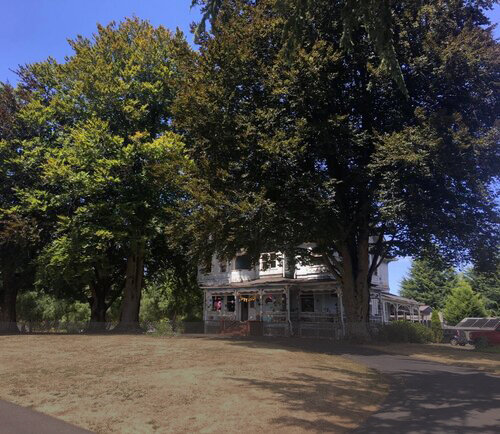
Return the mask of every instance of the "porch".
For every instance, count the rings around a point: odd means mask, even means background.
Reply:
[[[238,287],[224,288],[206,288],[204,310],[205,332],[240,335],[327,337],[338,339],[344,334],[342,303],[336,284],[329,282],[298,282],[268,281],[268,286],[263,286],[262,278],[255,287],[248,283],[242,284]]]

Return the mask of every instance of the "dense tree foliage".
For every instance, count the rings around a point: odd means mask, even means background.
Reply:
[[[468,281],[472,288],[476,293],[481,294],[485,302],[486,308],[490,315],[498,317],[500,316],[500,268],[490,271],[481,271],[473,267],[467,270],[464,274],[464,278]]]
[[[481,295],[474,292],[468,282],[464,279],[460,279],[446,299],[445,302],[445,307],[443,311],[444,318],[449,325],[455,325],[465,318],[469,317],[476,318],[488,316]]]
[[[20,157],[23,152],[23,140],[27,139],[33,133],[24,121],[19,117],[19,113],[29,98],[29,92],[12,88],[9,84],[0,84],[0,239],[0,331],[6,331],[15,332],[16,308],[16,298],[20,291],[32,289],[34,282],[34,259],[40,246],[40,229],[37,221],[23,207],[17,191],[23,187],[30,188],[36,188],[38,180],[37,174],[21,164]]]
[[[275,0],[250,1],[234,0],[223,2],[209,32],[200,33],[200,54],[195,72],[176,102],[176,119],[210,188],[200,194],[205,209],[198,219],[205,233],[198,236],[210,249],[228,256],[241,247],[256,255],[266,244],[287,251],[303,241],[316,242],[326,265],[341,282],[348,323],[365,323],[368,318],[368,297],[371,275],[381,259],[391,254],[420,255],[434,251],[447,259],[471,259],[476,246],[495,233],[497,216],[490,184],[498,172],[498,131],[495,125],[498,108],[499,51],[483,12],[483,1],[405,1],[390,3],[395,50],[409,96],[405,97],[391,79],[379,71],[380,58],[363,26],[351,33],[356,50],[343,50],[344,3],[327,0],[309,2],[308,13],[303,16],[299,47],[291,60],[282,49],[281,39],[288,18]]]
[[[169,320],[175,323],[182,320],[191,321],[201,319],[203,306],[203,294],[197,285],[196,272],[180,274],[178,270],[170,270],[166,269],[146,280],[140,314],[141,321],[148,322],[155,322],[165,320]]]
[[[69,42],[75,53],[60,64],[51,59],[20,69],[21,89],[31,92],[30,101],[21,109],[20,116],[36,134],[23,142],[22,164],[37,173],[42,181],[38,188],[27,187],[16,191],[23,208],[33,214],[38,213],[52,222],[49,241],[38,259],[40,280],[61,291],[84,292],[91,305],[92,321],[102,328],[109,305],[120,293],[122,302],[120,319],[122,327],[138,325],[141,288],[151,246],[155,237],[166,237],[169,225],[180,217],[180,203],[186,199],[186,187],[191,163],[185,155],[181,139],[171,131],[171,107],[183,62],[191,56],[191,51],[182,34],[172,34],[162,27],[153,28],[149,23],[132,18],[118,25],[100,26],[91,40],[81,37]]]
[[[453,268],[449,267],[442,263],[437,264],[436,261],[424,260],[414,260],[409,271],[409,275],[402,280],[401,285],[401,296],[410,298],[430,306],[435,310],[443,308],[445,300],[457,282],[457,276]]]

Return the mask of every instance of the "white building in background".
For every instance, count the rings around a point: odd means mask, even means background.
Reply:
[[[313,255],[309,263],[292,263],[284,254],[277,252],[262,253],[258,264],[253,265],[249,256],[244,253],[239,254],[230,261],[219,261],[214,254],[210,264],[199,267],[198,280],[204,292],[204,317],[206,333],[226,333],[247,335],[309,336],[339,338],[344,334],[344,318],[341,289],[335,278],[321,262],[321,257]],[[407,319],[411,321],[420,321],[419,305],[416,301],[394,295],[389,293],[388,261],[383,261],[373,275],[370,306],[370,321],[384,323],[399,319]]]

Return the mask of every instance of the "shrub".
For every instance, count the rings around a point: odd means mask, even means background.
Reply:
[[[407,321],[401,320],[387,324],[380,328],[378,338],[383,341],[393,342],[416,343],[425,343],[433,341],[433,335],[430,329],[419,323],[414,323]]]
[[[474,339],[473,343],[475,347],[475,349],[480,349],[478,350],[484,349],[490,346],[490,344],[486,336],[479,336],[478,338]]]
[[[432,338],[433,342],[438,343],[442,342],[443,338],[443,331],[441,321],[439,316],[439,312],[437,310],[433,310],[432,312],[431,319],[431,326]]]
[[[174,336],[175,332],[170,321],[166,320],[155,321],[157,322],[147,323],[143,323],[142,326],[148,332],[155,336]]]

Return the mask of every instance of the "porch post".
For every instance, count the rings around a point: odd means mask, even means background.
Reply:
[[[239,295],[237,291],[235,291],[236,314],[236,319],[237,321],[241,321],[241,305]]]
[[[287,321],[289,328],[289,335],[292,335],[292,327],[290,317],[290,291],[288,285],[286,288],[286,301],[287,317]]]
[[[399,305],[397,302],[395,305],[395,320],[398,321],[399,317],[398,313],[399,311]]]
[[[337,288],[337,293],[339,302],[340,320],[341,324],[342,336],[345,337],[345,331],[344,316],[344,312],[342,296],[342,291],[338,289]]]
[[[204,290],[203,305],[203,318],[205,322],[207,319],[207,292],[208,291]]]
[[[260,321],[263,322],[263,301],[264,303],[263,296],[263,290],[261,289],[259,290],[260,302]]]

